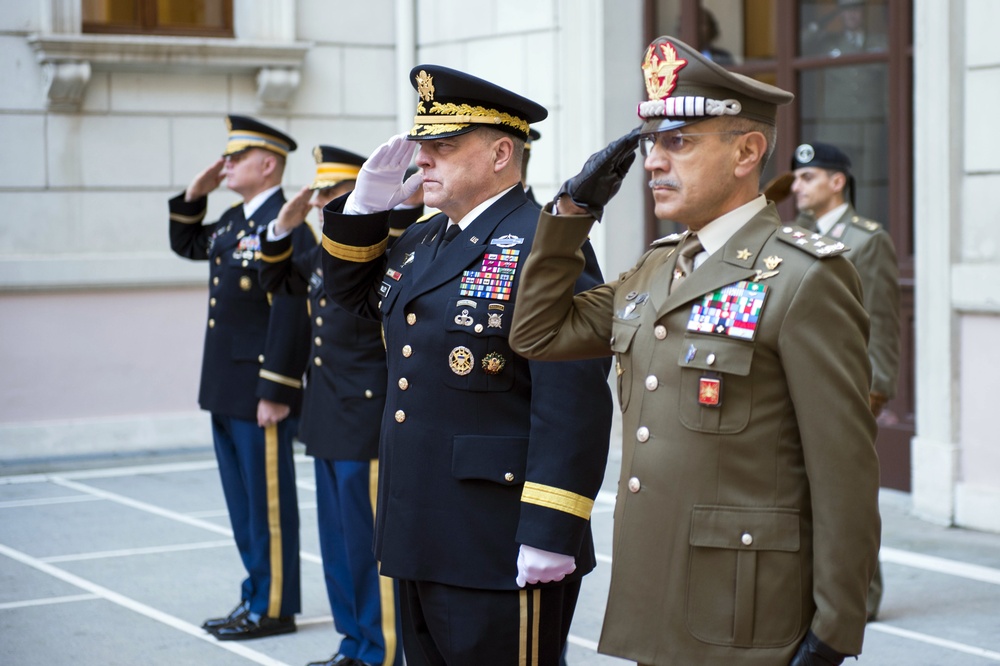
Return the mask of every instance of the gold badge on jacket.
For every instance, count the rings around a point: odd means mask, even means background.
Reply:
[[[474,362],[474,357],[470,349],[464,346],[460,346],[453,349],[449,355],[449,365],[452,371],[456,374],[462,376],[468,375],[472,370]]]
[[[706,376],[700,378],[698,400],[701,405],[709,407],[717,407],[721,405],[721,378]]]

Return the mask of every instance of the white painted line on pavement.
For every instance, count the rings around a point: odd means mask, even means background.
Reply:
[[[89,592],[105,600],[161,623],[205,642],[243,657],[253,662],[267,666],[290,666],[285,663],[251,649],[239,643],[227,642],[220,642],[199,627],[80,577],[48,564],[21,552],[0,544],[0,554]]]
[[[892,548],[883,547],[880,551],[880,559],[885,562],[907,566],[933,572],[940,573],[993,584],[1000,585],[1000,569],[967,563],[959,561]]]
[[[152,547],[135,548],[72,554],[39,558],[42,562],[51,563],[70,562],[118,557],[125,557],[141,555],[188,551],[232,546],[234,542],[230,539],[204,542]]]
[[[878,622],[869,622],[865,628],[868,629],[895,636],[957,651],[991,660],[1000,662],[1000,652],[993,651],[957,642],[903,629]]]
[[[22,608],[31,607],[44,606],[63,603],[70,603],[100,599],[99,595],[91,594],[82,594],[80,595],[73,595],[26,600],[4,603],[0,604],[0,610],[18,609]]]
[[[100,498],[89,496],[84,496],[75,495],[67,496],[19,500],[15,500],[0,502],[0,509],[29,507],[64,504],[82,502],[98,501]]]

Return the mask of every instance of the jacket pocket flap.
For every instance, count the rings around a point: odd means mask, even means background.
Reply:
[[[748,376],[750,369],[754,350],[752,344],[710,335],[695,335],[687,334],[685,338],[678,360],[680,366],[741,376]]]
[[[797,552],[800,546],[799,511],[794,509],[771,508],[767,509],[707,506],[695,506],[692,512],[690,546],[746,550]]]
[[[464,436],[460,435],[453,438],[452,474],[457,479],[476,479],[490,481],[506,485],[518,485],[523,484],[526,471],[526,460],[528,448],[528,437],[495,437],[472,435]]]
[[[617,353],[624,353],[628,350],[637,331],[639,325],[637,319],[635,322],[623,320],[616,317],[613,321],[612,333],[612,337],[610,342],[611,350]]]

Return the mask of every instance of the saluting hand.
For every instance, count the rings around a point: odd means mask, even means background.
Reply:
[[[305,186],[282,206],[276,219],[274,232],[280,236],[288,234],[303,223],[310,207],[309,203],[312,196],[312,190],[307,186]]]
[[[577,212],[580,208],[600,222],[605,206],[620,188],[621,183],[635,159],[640,130],[638,126],[627,134],[611,142],[605,148],[591,156],[584,165],[580,173],[565,182],[556,195],[556,202],[566,195],[577,208],[566,211],[565,202],[559,212]]]
[[[257,419],[259,427],[264,428],[275,425],[289,416],[290,412],[290,406],[285,404],[275,402],[265,399],[260,399],[258,404],[257,413]]]
[[[211,165],[196,176],[188,187],[185,193],[185,201],[189,202],[207,195],[219,187],[225,177],[222,172],[225,162],[225,158],[221,157]]]
[[[393,137],[377,148],[365,162],[357,178],[355,188],[345,203],[344,214],[366,214],[390,210],[413,195],[422,186],[423,176],[419,172],[404,181],[403,178],[417,148],[417,143],[406,140],[407,134],[403,133]]]

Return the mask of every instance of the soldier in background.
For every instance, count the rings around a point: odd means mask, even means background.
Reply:
[[[170,240],[173,251],[184,258],[210,262],[209,303],[199,397],[200,406],[211,413],[214,445],[233,532],[246,572],[239,604],[226,616],[206,620],[202,627],[221,640],[242,640],[296,631],[294,615],[300,611],[299,523],[292,444],[302,398],[302,375],[308,351],[308,322],[304,297],[267,294],[257,280],[260,251],[259,234],[285,203],[281,185],[287,154],[296,148],[295,142],[282,132],[249,117],[228,116],[229,136],[224,155],[195,177],[185,192],[170,200]],[[208,195],[222,183],[244,198],[212,224],[204,224]],[[303,252],[316,245],[313,235],[305,228],[296,232],[296,250]]]

